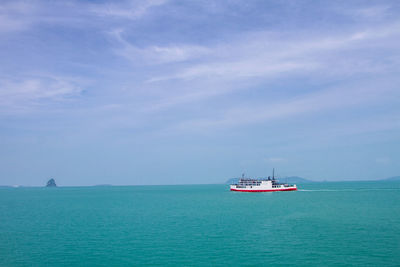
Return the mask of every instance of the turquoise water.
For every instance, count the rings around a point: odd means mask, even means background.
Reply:
[[[343,182],[339,183],[320,183],[300,185],[300,192],[250,193],[230,192],[225,185],[94,187],[37,188],[0,188],[0,266],[73,266],[202,265],[272,265],[333,266],[342,265],[373,266],[400,266],[400,182]]]

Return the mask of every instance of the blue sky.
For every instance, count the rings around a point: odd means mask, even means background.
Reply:
[[[274,166],[281,177],[295,175],[317,180],[368,180],[400,175],[400,3],[395,1],[155,1],[0,1],[0,185],[42,185],[52,176],[60,185],[125,184],[172,184],[219,183],[245,172],[251,176],[268,176]]]

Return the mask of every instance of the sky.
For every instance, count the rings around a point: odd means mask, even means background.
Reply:
[[[0,185],[41,186],[52,177],[63,186],[107,184],[121,185],[194,184],[222,183],[233,177],[239,177],[243,172],[252,177],[270,176],[273,167],[279,176],[299,176],[318,181],[371,180],[400,175],[400,1],[255,1],[175,1],[171,0],[97,1],[37,1],[1,0],[0,5]]]

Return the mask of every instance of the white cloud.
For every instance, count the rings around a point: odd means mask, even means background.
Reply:
[[[341,52],[369,45],[369,42],[400,34],[400,24],[396,23],[381,27],[352,32],[335,36],[329,35],[312,36],[306,40],[302,39],[296,39],[296,35],[292,36],[278,36],[263,32],[247,34],[247,36],[241,36],[240,40],[234,40],[230,43],[202,49],[208,51],[207,58],[202,58],[201,63],[194,63],[184,66],[165,75],[153,77],[149,81],[154,82],[172,79],[209,79],[215,77],[219,79],[227,79],[232,80],[253,78],[254,77],[268,77],[290,72],[298,72],[305,73],[316,70],[322,70],[327,68],[331,71],[342,71],[361,72],[366,70],[366,67],[362,68],[363,64],[357,68],[350,65],[344,70],[342,65],[335,67],[335,61],[330,57],[336,55]],[[366,62],[361,58],[353,55],[354,63],[348,62],[356,65],[359,60]],[[280,40],[284,37],[289,39],[284,41]]]
[[[0,105],[4,111],[17,110],[28,110],[38,104],[43,100],[50,102],[58,101],[62,101],[76,97],[80,95],[83,89],[79,84],[80,81],[69,78],[50,76],[37,76],[18,80],[12,79],[0,79]]]
[[[163,5],[168,2],[165,0],[144,0],[142,1],[130,1],[123,3],[115,4],[115,3],[95,5],[92,7],[91,11],[100,16],[106,16],[123,19],[129,19],[134,20],[139,18],[145,15],[151,8]]]
[[[0,2],[0,33],[7,33],[31,29],[35,25],[41,24],[54,25],[59,24],[71,27],[81,27],[86,29],[90,27],[102,28],[120,19],[137,20],[147,15],[152,8],[163,5],[168,2],[165,0],[147,0],[125,1],[117,3],[98,3],[68,2],[57,1],[53,2],[43,1],[26,1],[17,0],[11,1]],[[101,18],[100,21],[95,19]]]
[[[160,75],[153,75],[147,82],[164,88],[167,81],[175,85],[169,90],[167,95],[151,103],[148,110],[153,110],[171,107],[189,102],[193,102],[238,90],[245,90],[244,84],[237,82],[248,81],[254,83],[260,82],[264,83],[280,79],[286,79],[297,76],[306,77],[313,80],[336,79],[342,80],[347,77],[358,75],[367,75],[371,77],[389,73],[398,68],[400,62],[395,56],[385,61],[369,51],[374,47],[387,51],[395,51],[399,49],[393,44],[398,43],[400,32],[400,24],[392,23],[387,25],[348,32],[344,34],[330,35],[321,34],[305,39],[298,40],[296,36],[282,36],[261,32],[242,35],[240,40],[232,40],[227,44],[221,44],[200,49],[186,50],[187,46],[178,46],[185,50],[189,56],[181,57],[183,64],[163,67]],[[222,115],[216,116],[212,119],[201,119],[189,122],[189,126],[201,127],[207,125],[233,125],[243,117],[243,122],[259,121],[320,109],[326,109],[345,105],[350,106],[355,102],[367,103],[368,95],[379,95],[379,90],[364,85],[346,85],[343,89],[321,88],[322,92],[314,95],[308,95],[282,103],[272,109],[266,110],[255,107],[250,111],[245,108],[239,108],[228,110]],[[149,47],[140,51],[134,51],[138,54],[143,53],[148,60],[158,55]],[[178,88],[191,88],[184,91]],[[181,126],[185,127],[187,122],[183,122]],[[192,60],[200,57],[201,54],[201,60]],[[335,103],[332,99],[338,99]]]
[[[110,33],[118,43],[118,48],[114,49],[115,53],[127,59],[136,64],[144,64],[148,65],[169,63],[176,62],[185,61],[189,59],[199,58],[199,57],[209,53],[208,49],[204,47],[195,45],[174,45],[166,46],[154,45],[143,48],[136,47],[123,38],[123,30],[119,29],[113,31]]]
[[[360,16],[370,18],[381,18],[385,16],[390,8],[390,6],[385,5],[381,5],[379,6],[372,6],[359,9],[355,10],[354,14],[357,16]]]
[[[28,2],[22,2],[17,1],[13,2],[8,2],[0,3],[0,32],[6,33],[16,31],[25,30],[30,26],[32,22],[29,16],[35,9],[33,5]]]
[[[225,110],[220,114],[211,118],[206,118],[194,120],[190,120],[179,123],[176,127],[181,130],[190,130],[195,131],[231,127],[239,125],[244,125],[268,121],[280,118],[291,117],[306,113],[317,112],[325,110],[349,108],[350,107],[385,101],[395,97],[400,98],[400,94],[395,86],[386,86],[382,83],[382,87],[377,88],[378,84],[361,85],[357,84],[356,86],[348,87],[331,88],[289,99],[285,99],[271,105],[264,105],[241,106],[235,107]]]
[[[173,79],[181,79],[188,80],[205,78],[209,79],[213,77],[225,80],[246,79],[260,77],[265,77],[277,75],[289,72],[310,70],[316,67],[316,64],[312,62],[297,62],[289,60],[278,62],[268,61],[261,58],[254,58],[240,61],[224,62],[215,62],[207,63],[181,70],[177,73],[169,76],[163,76],[151,78],[148,82],[156,82]]]

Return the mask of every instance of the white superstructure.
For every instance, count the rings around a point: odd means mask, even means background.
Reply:
[[[268,179],[256,179],[244,178],[244,174],[237,184],[233,184],[229,186],[231,191],[250,192],[262,192],[285,191],[293,191],[297,190],[297,186],[283,183],[279,183],[278,180],[276,180],[274,176],[274,171],[272,179],[269,176]]]

